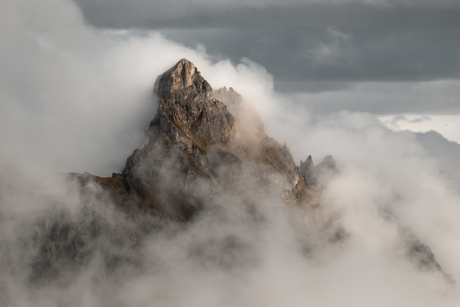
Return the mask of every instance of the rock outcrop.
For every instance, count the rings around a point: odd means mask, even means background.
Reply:
[[[335,162],[335,161],[331,155],[326,156],[322,162],[315,166],[312,159],[311,155],[304,161],[306,162],[300,161],[299,173],[306,186],[312,188],[316,187],[317,188],[321,181],[321,177],[326,177],[331,175],[337,172],[337,168]]]
[[[127,160],[124,170],[121,174],[114,173],[110,179],[90,175],[72,175],[84,185],[88,180],[92,180],[109,193],[113,202],[129,214],[133,216],[141,212],[168,217],[173,220],[182,221],[190,220],[206,203],[212,203],[214,197],[223,194],[235,194],[249,199],[260,193],[269,193],[277,195],[289,205],[304,205],[315,196],[311,189],[309,180],[296,165],[286,144],[281,145],[266,134],[261,119],[243,101],[241,96],[232,89],[223,88],[215,91],[191,62],[183,59],[172,68],[160,76],[155,83],[154,90],[159,99],[158,111],[146,132],[149,138],[148,144],[134,152]]]

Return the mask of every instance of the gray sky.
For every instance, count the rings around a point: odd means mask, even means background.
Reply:
[[[227,5],[205,1],[174,1],[166,3],[162,1],[122,0],[114,1],[76,0],[81,6],[88,21],[94,25],[105,28],[134,28],[161,29],[170,37],[192,46],[202,42],[210,53],[220,54],[236,60],[245,56],[261,63],[278,78],[283,81],[300,80],[405,81],[456,78],[460,77],[460,5],[448,2],[432,1],[441,6],[433,7],[424,5],[399,7],[354,3],[326,4],[322,3],[302,4],[291,1],[281,6],[274,3],[270,5],[256,5],[257,1]]]
[[[460,81],[457,77],[456,21],[451,16],[458,8],[450,1],[417,1],[417,8],[408,1],[397,7],[388,2],[335,4],[302,6],[295,0],[272,1],[271,7],[259,1],[178,1],[158,2],[134,0],[123,2],[106,1],[86,2],[83,12],[70,0],[0,0],[0,217],[0,241],[7,242],[6,267],[0,265],[0,293],[14,306],[98,306],[113,298],[113,305],[144,306],[150,302],[166,306],[308,306],[399,306],[445,307],[460,306],[460,246],[457,241],[460,236],[460,144],[450,142],[438,133],[392,132],[375,115],[388,113],[389,125],[402,128],[411,125],[440,125],[445,129],[458,131]],[[79,215],[80,196],[68,197],[63,186],[56,173],[88,172],[105,177],[122,170],[128,156],[145,141],[144,133],[159,107],[151,91],[157,76],[185,57],[193,62],[213,87],[234,86],[262,119],[266,133],[289,147],[296,162],[311,155],[315,164],[331,153],[340,171],[323,190],[321,206],[309,209],[281,207],[274,198],[260,204],[263,226],[248,230],[244,207],[232,206],[243,201],[228,194],[222,201],[228,212],[207,210],[186,233],[145,239],[146,261],[135,266],[135,276],[124,264],[118,272],[128,278],[118,279],[116,273],[105,276],[106,264],[98,255],[82,272],[72,270],[72,283],[55,282],[29,289],[33,249],[23,244],[28,225],[36,234],[35,218],[61,205],[73,216]],[[255,259],[254,266],[240,266],[235,270],[215,270],[213,258],[201,266],[189,253],[205,242],[217,243],[243,233],[243,242],[256,252],[242,258]],[[439,276],[417,271],[405,257],[404,229],[409,229],[434,252],[443,269],[454,277],[458,284],[448,284]],[[345,229],[349,239],[330,248],[324,238],[335,221]],[[307,238],[317,250],[306,262],[300,252],[311,248],[297,243]],[[101,28],[141,28],[145,30],[106,31]],[[156,23],[148,26],[141,16],[151,16]],[[291,228],[291,215],[303,228]],[[428,115],[396,116],[409,111]],[[88,21],[97,25],[98,30],[84,22],[83,13]],[[102,197],[95,205],[107,208]],[[235,64],[218,58],[231,58]],[[241,126],[240,134],[249,132]]]
[[[343,91],[360,82],[388,83],[397,86],[398,90],[404,89],[404,83],[411,87],[412,83],[460,79],[460,1],[452,0],[395,1],[387,0],[352,0],[332,1],[296,0],[282,1],[276,0],[262,1],[258,0],[244,1],[177,0],[172,1],[122,0],[75,0],[80,6],[87,21],[98,28],[133,29],[148,31],[152,30],[159,31],[171,39],[193,48],[200,44],[206,48],[206,52],[218,59],[229,58],[236,64],[243,56],[261,64],[274,76],[276,91],[291,93],[310,93],[330,91]],[[413,103],[389,101],[384,105],[352,103],[352,109],[380,113],[406,112],[433,113],[459,113],[460,99],[433,98],[434,100]],[[324,110],[336,109],[337,102],[328,102]],[[454,96],[460,96],[460,90],[453,88],[448,92]]]

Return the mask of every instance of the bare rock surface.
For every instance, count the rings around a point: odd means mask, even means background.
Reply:
[[[182,59],[175,66],[158,77],[154,87],[159,99],[158,111],[146,132],[149,137],[148,145],[134,151],[127,161],[122,174],[113,174],[112,178],[103,178],[92,175],[92,180],[109,193],[113,201],[129,214],[135,215],[141,212],[164,216],[179,221],[188,221],[207,203],[212,203],[213,197],[223,194],[243,194],[249,192],[254,195],[246,195],[248,199],[260,193],[276,195],[290,205],[298,205],[311,198],[312,193],[305,184],[286,144],[281,145],[265,133],[261,119],[243,101],[242,97],[231,88],[214,91],[211,86],[201,75],[192,62]]]

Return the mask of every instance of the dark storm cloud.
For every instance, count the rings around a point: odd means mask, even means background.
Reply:
[[[242,57],[247,57],[265,66],[275,77],[277,90],[287,91],[305,82],[322,81],[419,81],[460,78],[460,6],[451,1],[418,1],[414,7],[409,0],[405,6],[374,5],[343,2],[336,4],[313,3],[300,5],[295,0],[283,5],[262,5],[257,0],[244,4],[238,1],[232,4],[221,2],[194,1],[190,2],[174,1],[166,3],[161,1],[113,1],[75,0],[81,5],[85,18],[91,23],[102,28],[139,28],[159,30],[172,39],[194,48],[198,43],[205,45],[208,53],[220,57],[227,57],[236,63]]]
[[[246,5],[233,5],[229,7],[201,2],[187,2],[173,1],[167,4],[159,1],[114,1],[74,0],[81,6],[88,21],[99,27],[122,28],[262,28],[277,28],[323,29],[327,27],[336,27],[343,31],[374,32],[411,31],[456,30],[460,29],[460,6],[430,8],[425,6],[409,7],[378,6],[343,2],[339,4],[315,3],[307,4],[250,6]]]
[[[205,45],[208,53],[218,56],[227,56],[236,62],[242,57],[247,57],[265,66],[275,77],[279,90],[290,90],[297,85],[302,87],[305,82],[322,81],[424,81],[438,79],[460,78],[460,31],[447,33],[443,32],[424,33],[420,32],[397,32],[381,35],[365,32],[348,34],[348,38],[342,37],[329,27],[321,30],[261,29],[250,29],[243,31],[232,29],[162,30],[162,32],[172,39],[193,47],[199,42]]]
[[[292,0],[243,1],[195,0],[148,1],[144,0],[75,0],[80,6],[87,21],[100,28],[130,29],[133,35],[144,35],[157,30],[169,38],[190,48],[205,47],[206,53],[218,59],[229,59],[235,64],[245,57],[263,65],[274,78],[275,91],[306,94],[295,96],[300,100],[307,99],[314,110],[329,112],[345,109],[384,114],[407,112],[429,114],[460,114],[460,89],[448,80],[460,80],[460,0],[429,0],[409,1],[377,0],[373,1],[347,0],[336,1]],[[425,82],[447,80],[442,86],[426,86]],[[326,93],[323,97],[314,94]]]
[[[328,88],[321,84],[317,86],[323,86],[322,91],[311,91],[309,92],[298,90],[296,94],[287,95],[294,105],[304,105],[316,112],[323,113],[336,112],[342,110],[347,110],[357,112],[367,112],[375,114],[403,114],[448,115],[460,114],[460,82],[456,80],[445,81],[419,82],[362,82],[358,83],[344,82],[339,83],[335,88]]]

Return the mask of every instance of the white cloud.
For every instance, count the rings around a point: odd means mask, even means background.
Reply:
[[[384,124],[395,131],[406,130],[423,133],[430,131],[435,131],[441,134],[449,140],[460,144],[460,116],[452,115],[436,115],[432,116],[406,115],[398,115],[396,116],[385,116],[380,118]]]
[[[189,49],[154,33],[150,35],[133,35],[129,32],[98,32],[87,26],[76,8],[70,1],[49,0],[29,7],[29,1],[3,2],[0,12],[7,8],[8,19],[2,21],[0,59],[0,134],[1,138],[0,217],[15,217],[1,224],[0,238],[12,243],[18,263],[26,259],[17,230],[23,228],[47,202],[34,198],[33,189],[46,195],[58,195],[63,207],[67,201],[53,175],[57,171],[79,171],[90,170],[103,175],[119,170],[128,154],[141,143],[143,130],[155,113],[155,101],[152,97],[152,87],[156,77],[183,57],[190,59],[214,87],[233,86],[262,118],[268,133],[281,142],[286,141],[298,161],[312,154],[316,162],[329,153],[334,156],[341,171],[323,190],[321,209],[307,211],[281,206],[275,201],[261,197],[266,220],[262,226],[255,227],[230,210],[225,223],[210,214],[189,225],[187,231],[149,238],[143,251],[146,255],[140,272],[122,271],[121,276],[104,275],[104,266],[97,257],[71,283],[57,287],[51,284],[32,289],[24,279],[28,268],[21,266],[17,278],[0,279],[13,305],[34,306],[84,305],[93,306],[104,304],[139,306],[155,304],[162,306],[244,306],[251,305],[278,306],[285,304],[292,306],[457,306],[460,299],[458,285],[447,284],[439,275],[417,271],[405,256],[401,228],[408,228],[430,246],[444,269],[460,281],[458,240],[459,236],[460,196],[455,175],[459,164],[451,163],[449,173],[441,165],[449,160],[426,149],[428,143],[420,141],[415,133],[390,131],[374,116],[368,113],[345,111],[314,115],[306,105],[298,104],[290,97],[274,93],[273,76],[257,63],[244,59],[235,66],[229,61],[218,61],[208,56],[203,48]],[[220,239],[230,233],[250,244],[246,256],[257,264],[226,271],[199,264],[189,255],[190,248],[209,239]],[[356,85],[349,93],[325,93],[320,96],[297,97],[319,101],[367,99],[380,103],[390,98],[414,99],[403,94],[390,92],[387,84]],[[321,235],[335,225],[341,225],[350,237],[342,243],[331,245]],[[430,87],[443,91],[449,83],[413,84],[406,90],[417,98],[424,96]],[[300,251],[302,243],[314,245],[316,249],[307,258]],[[78,196],[68,197],[69,208],[75,208]],[[240,204],[238,199],[230,203],[237,212]],[[395,218],[384,216],[388,209]]]
[[[327,28],[329,34],[334,37],[337,37],[345,41],[349,39],[350,39],[351,35],[346,33],[341,32],[338,30],[334,28],[330,27]]]

